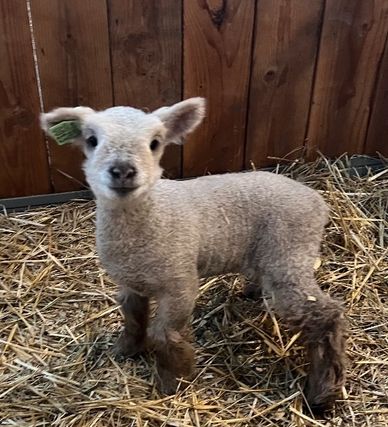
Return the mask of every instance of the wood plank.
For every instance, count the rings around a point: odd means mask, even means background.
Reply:
[[[109,0],[109,6],[114,99],[116,105],[128,105],[143,109],[152,110],[164,105],[172,104],[182,99],[182,73],[181,69],[182,55],[182,6],[181,1],[173,0],[150,0],[146,1],[130,0]],[[181,146],[171,146],[166,150],[162,163],[169,177],[181,177]]]
[[[271,0],[259,0],[256,12],[256,25],[250,93],[248,129],[245,162],[247,169],[253,163],[257,168],[271,165],[276,162],[267,157],[283,157],[291,153],[288,159],[302,154],[310,105],[313,77],[320,33],[320,23],[322,18],[324,1],[320,0],[309,0],[308,8],[305,1]]]
[[[375,94],[367,136],[364,152],[366,154],[374,156],[377,152],[386,157],[388,157],[388,82],[388,41],[386,40],[385,48],[381,63]]]
[[[248,93],[255,1],[251,0],[185,0],[184,5],[184,92],[185,98],[193,96],[204,96],[208,102],[208,114],[203,124],[189,139],[184,148],[184,176],[201,175],[208,172],[236,171],[243,167]]]
[[[350,154],[362,152],[365,140],[371,100],[378,64],[383,50],[388,27],[388,2],[384,0],[327,0],[316,76],[307,143],[308,157],[314,158],[317,148],[326,155],[332,157],[340,155],[346,152]]]
[[[47,158],[44,139],[39,128],[38,116],[40,109],[29,25],[26,2],[22,0],[0,0],[0,143],[0,197],[12,197],[51,192]]]
[[[113,105],[112,95],[107,7],[106,0],[85,0],[81,1],[65,0],[35,0],[30,3],[36,44],[44,106],[46,111],[59,106],[66,106],[87,105],[97,109],[107,108]],[[81,169],[82,155],[77,148],[69,146],[59,146],[50,140],[49,144],[51,159],[51,173],[55,191],[71,191],[84,187],[76,181],[84,182],[84,177]],[[73,177],[78,181],[73,180],[63,174]]]

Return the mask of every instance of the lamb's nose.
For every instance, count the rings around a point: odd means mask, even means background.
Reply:
[[[123,180],[133,178],[136,174],[137,173],[136,168],[129,164],[120,163],[110,167],[109,172],[112,178],[116,180]]]

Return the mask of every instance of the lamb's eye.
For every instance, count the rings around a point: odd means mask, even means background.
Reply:
[[[87,145],[91,148],[95,148],[97,146],[98,142],[97,138],[95,137],[97,136],[91,135],[93,136],[89,136],[86,140]]]
[[[159,146],[159,144],[160,144],[158,140],[155,139],[151,141],[150,146],[151,151],[155,151]]]

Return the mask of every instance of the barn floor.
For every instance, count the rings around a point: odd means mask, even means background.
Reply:
[[[114,300],[115,288],[98,264],[94,243],[93,202],[78,202],[0,216],[0,426],[80,426],[85,427],[112,426],[202,426],[388,426],[388,173],[349,178],[344,162],[332,165],[325,164],[293,165],[286,172],[320,190],[331,206],[332,220],[325,235],[322,258],[316,265],[318,281],[325,290],[345,302],[350,325],[348,381],[342,397],[326,419],[316,420],[303,406],[302,390],[306,367],[299,342],[281,328],[274,317],[241,296],[241,278],[235,276],[219,277],[203,282],[193,321],[197,347],[197,377],[184,392],[172,397],[161,397],[153,386],[155,373],[152,355],[147,355],[123,362],[115,361],[110,351],[120,328],[120,314]]]

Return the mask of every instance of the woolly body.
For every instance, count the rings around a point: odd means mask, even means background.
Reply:
[[[324,224],[327,220],[327,208],[320,196],[314,191],[285,177],[266,172],[245,173],[209,176],[184,181],[159,180],[147,195],[127,204],[123,202],[120,207],[104,202],[97,201],[97,242],[99,255],[110,276],[118,283],[148,297],[153,297],[162,292],[171,292],[183,277],[193,278],[233,272],[240,272],[253,279],[258,279],[259,271],[271,273],[275,280],[299,280],[302,266],[310,271],[318,254]],[[192,285],[196,287],[196,280]]]
[[[200,98],[192,98],[147,114],[131,107],[114,107],[98,113],[88,107],[60,108],[42,116],[42,126],[48,133],[51,126],[66,120],[77,120],[82,134],[73,141],[81,147],[86,156],[84,167],[86,178],[97,198],[97,248],[102,263],[111,277],[120,287],[119,300],[124,316],[124,330],[116,345],[117,355],[133,355],[144,350],[148,342],[155,346],[160,390],[167,393],[174,393],[178,384],[177,377],[190,377],[194,364],[194,351],[189,339],[189,323],[197,293],[200,277],[239,271],[249,279],[245,294],[256,297],[264,293],[275,311],[293,331],[302,333],[310,366],[306,390],[307,401],[316,410],[324,410],[339,393],[344,382],[345,362],[345,329],[341,305],[322,292],[315,282],[313,266],[318,253],[324,227],[328,217],[328,210],[321,196],[311,189],[286,177],[264,172],[256,172],[210,176],[180,182],[161,180],[160,160],[166,145],[170,143],[182,143],[182,138],[198,126],[205,114],[205,102]],[[158,303],[157,315],[149,326],[149,300],[152,296]]]

